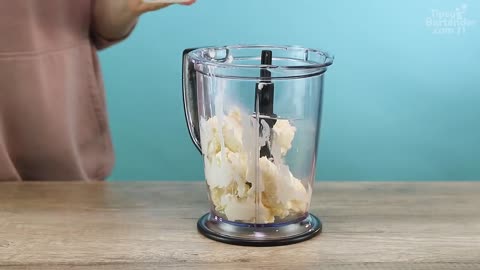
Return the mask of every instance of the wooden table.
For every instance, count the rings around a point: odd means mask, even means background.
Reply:
[[[196,221],[208,208],[206,190],[203,183],[131,182],[117,183],[14,183],[0,184],[0,269],[38,269],[42,270],[73,269],[156,269],[160,268],[195,269],[446,269],[480,269],[480,183],[435,182],[431,183],[394,183],[317,182],[311,211],[321,217],[324,224],[324,232],[314,239],[295,245],[267,248],[244,247],[221,244],[205,238],[196,232]]]

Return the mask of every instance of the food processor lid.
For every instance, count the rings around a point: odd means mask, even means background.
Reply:
[[[189,61],[193,62],[196,71],[209,76],[220,77],[235,79],[241,79],[262,80],[259,70],[268,70],[271,74],[271,79],[288,79],[303,78],[321,75],[326,72],[328,66],[332,65],[334,57],[328,53],[320,50],[307,48],[299,46],[242,45],[229,45],[231,46],[207,47],[199,48],[191,51],[188,55]],[[272,63],[267,65],[261,63],[261,54],[262,50],[271,50],[273,55]]]

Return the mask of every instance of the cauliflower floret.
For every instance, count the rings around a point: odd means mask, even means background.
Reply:
[[[252,222],[259,223],[270,223],[274,222],[274,216],[271,214],[269,209],[264,206],[260,202],[258,205],[258,215],[256,215],[256,208],[255,199],[251,197],[244,199],[240,199],[233,196],[225,196],[226,203],[225,214],[229,221],[235,221]]]
[[[283,164],[282,158],[291,148],[296,129],[288,120],[278,120],[273,128],[272,151],[275,157],[273,162],[265,157],[259,158],[258,163],[252,159],[254,148],[248,144],[255,143],[255,139],[250,140],[251,135],[258,134],[258,127],[248,120],[248,116],[242,115],[240,110],[234,109],[227,115],[221,116],[221,124],[217,116],[200,120],[202,150],[205,157],[205,174],[210,191],[209,196],[217,211],[225,215],[228,220],[233,221],[264,223],[273,223],[276,217],[284,218],[293,212],[306,212],[312,191],[305,188],[300,180],[294,177],[287,166]],[[257,164],[260,170],[259,185],[255,186],[255,179],[248,178],[254,178]],[[259,200],[255,199],[259,195]],[[247,137],[243,138],[246,133]]]
[[[293,140],[295,135],[296,129],[294,126],[292,126],[288,120],[277,120],[275,124],[272,129],[274,134],[273,137],[273,144],[277,143],[280,147],[282,156],[285,156],[287,152],[291,149]]]
[[[287,170],[283,173],[276,165],[265,157],[261,157],[259,161],[262,182],[264,186],[264,190],[262,193],[262,201],[265,206],[270,209],[274,215],[279,217],[284,218],[290,214],[290,211],[299,212],[297,211],[305,212],[307,204],[306,202],[310,199],[305,188],[300,180],[295,178],[290,172],[286,166],[282,168]]]

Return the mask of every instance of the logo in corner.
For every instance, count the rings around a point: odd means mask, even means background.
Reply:
[[[437,34],[462,35],[467,33],[468,29],[476,25],[477,21],[467,18],[468,7],[467,3],[460,6],[452,10],[447,10],[431,9],[431,14],[426,19],[425,23],[427,28],[431,30],[433,34]]]

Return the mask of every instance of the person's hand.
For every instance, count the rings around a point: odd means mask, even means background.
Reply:
[[[120,37],[124,37],[133,27],[141,15],[147,12],[158,10],[173,4],[149,3],[142,0],[96,0],[94,8],[94,27],[95,31],[105,38],[114,40]],[[191,0],[188,2],[181,5],[190,5],[197,1],[195,0]]]
[[[138,16],[144,13],[161,9],[173,4],[155,3],[144,2],[143,0],[127,0],[128,2],[128,6],[131,12],[137,16]],[[181,4],[184,5],[190,5],[196,2],[196,0],[190,0],[189,2],[183,3]]]

